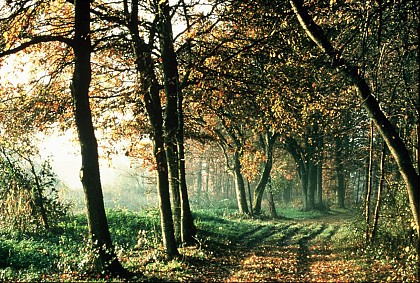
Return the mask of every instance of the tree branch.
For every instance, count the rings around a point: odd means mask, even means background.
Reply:
[[[73,40],[60,36],[50,36],[46,35],[48,36],[39,36],[31,39],[30,41],[22,43],[19,46],[3,51],[0,52],[0,58],[3,57],[20,52],[31,46],[41,43],[52,42],[61,42],[73,47]]]

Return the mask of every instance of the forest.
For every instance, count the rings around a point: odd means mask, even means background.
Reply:
[[[386,1],[334,0],[242,1],[226,0],[0,0],[0,281],[34,281],[155,282],[179,281],[242,282],[342,282],[365,281],[419,282],[419,180],[420,8],[415,0]],[[72,171],[77,158],[77,173]]]

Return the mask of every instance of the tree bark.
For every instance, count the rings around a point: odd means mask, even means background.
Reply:
[[[410,205],[418,236],[420,235],[419,208],[419,175],[414,167],[409,151],[393,125],[381,110],[378,102],[372,94],[371,90],[360,69],[343,58],[340,52],[334,48],[330,41],[326,38],[321,27],[316,24],[303,6],[301,0],[290,0],[292,8],[302,27],[311,39],[322,51],[328,55],[332,62],[330,68],[336,68],[347,78],[351,81],[357,92],[359,99],[382,136],[399,168],[399,170],[406,184]]]
[[[181,243],[181,201],[179,177],[178,150],[177,144],[178,122],[178,114],[177,109],[179,85],[178,67],[176,57],[173,46],[172,32],[172,28],[169,10],[170,9],[168,1],[159,1],[159,17],[160,23],[159,25],[162,66],[164,81],[164,87],[166,100],[164,115],[164,131],[165,149],[169,170],[169,176],[172,199],[172,206],[176,241]]]
[[[286,139],[286,147],[288,151],[292,156],[295,162],[299,178],[301,182],[302,200],[302,207],[303,211],[309,211],[308,198],[308,174],[307,165],[304,158],[301,147],[299,145],[294,139],[290,137]]]
[[[230,147],[234,149],[233,162],[233,173],[234,177],[236,194],[238,209],[240,213],[249,214],[249,211],[247,203],[245,187],[243,176],[241,171],[242,167],[240,159],[241,153],[242,155],[243,146],[242,142],[235,132],[235,129],[228,125],[227,124],[223,117],[219,116],[221,120],[223,126],[233,141],[233,146]],[[222,134],[218,130],[217,133],[223,142],[224,143],[219,143],[222,149],[225,156],[227,166],[229,169],[229,159],[224,145],[228,145]],[[236,132],[239,132],[238,128]]]
[[[366,177],[366,182],[365,187],[366,185],[365,202],[365,219],[366,227],[365,236],[365,240],[368,244],[369,240],[370,234],[370,215],[371,193],[372,188],[373,166],[373,124],[372,120],[370,124],[369,139],[369,154],[367,158]]]
[[[259,181],[257,186],[254,191],[253,212],[255,215],[261,214],[261,203],[265,188],[269,180],[273,163],[273,156],[274,146],[275,142],[278,137],[278,133],[272,134],[268,130],[265,134],[264,143],[265,143],[264,148],[266,159],[261,177]]]
[[[307,172],[308,177],[307,186],[307,209],[305,210],[311,210],[315,209],[315,196],[317,185],[317,167],[315,159],[314,161],[315,156],[312,154],[313,157],[309,158],[308,159],[306,163],[307,163],[308,173]]]
[[[185,164],[183,126],[183,98],[179,83],[179,76],[177,59],[173,44],[173,35],[169,1],[162,1],[159,3],[161,26],[161,50],[164,79],[164,84],[166,97],[165,118],[165,129],[166,147],[171,154],[168,157],[172,187],[172,191],[175,197],[173,202],[175,214],[174,213],[175,232],[177,238],[179,233],[181,243],[193,243],[193,238],[195,234],[195,229],[189,203],[185,174]]]
[[[245,187],[243,176],[241,171],[240,154],[237,149],[235,149],[234,158],[234,167],[235,185],[237,200],[238,207],[239,209],[239,213],[249,214],[248,205],[247,206]]]
[[[97,141],[95,136],[89,100],[89,88],[91,80],[91,63],[90,58],[92,50],[90,36],[90,1],[75,1],[75,34],[73,47],[75,56],[75,64],[73,76],[71,84],[71,91],[74,102],[74,113],[81,151],[82,161],[82,167],[80,172],[80,176],[83,187],[85,198],[90,239],[94,249],[98,251],[98,260],[96,263],[96,269],[104,271],[119,274],[126,272],[117,259],[111,239],[104,207],[102,187],[101,186],[98,156]]]
[[[153,153],[155,158],[157,170],[157,188],[159,200],[159,206],[163,243],[167,259],[171,259],[179,256],[176,242],[174,234],[174,228],[170,201],[168,167],[164,146],[163,123],[163,113],[159,93],[159,87],[154,72],[153,62],[151,56],[151,46],[145,43],[139,34],[138,9],[138,0],[132,1],[131,15],[128,11],[128,1],[124,0],[124,8],[129,18],[129,25],[130,33],[133,39],[133,48],[139,82],[141,95],[150,121],[151,129],[151,135],[153,142]],[[153,44],[153,38],[151,38],[151,44]]]
[[[268,193],[268,199],[270,215],[273,218],[277,218],[277,213],[275,205],[274,196],[272,189],[271,181],[269,180],[268,184],[269,188]]]
[[[316,181],[317,179],[316,192],[316,206],[321,210],[325,208],[323,202],[323,180],[322,176],[323,172],[323,139],[320,135],[318,138],[317,153],[318,158],[317,159],[317,170],[316,175],[317,173]]]
[[[251,190],[250,186],[251,188],[250,182],[248,178],[246,178],[247,182],[247,187],[249,199],[249,203],[250,215],[254,215],[253,208],[253,204]]]
[[[336,166],[337,186],[337,199],[338,207],[341,208],[345,208],[345,182],[346,180],[345,169],[343,165],[344,164],[345,148],[341,137],[337,136],[335,139],[335,162]]]
[[[387,145],[383,144],[381,156],[380,167],[380,177],[377,194],[377,198],[374,212],[373,217],[373,222],[370,236],[369,240],[371,243],[375,240],[378,227],[380,209],[382,201],[382,194],[384,186],[385,178],[385,168],[386,150],[386,146]]]

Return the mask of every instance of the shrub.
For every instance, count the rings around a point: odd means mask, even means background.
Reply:
[[[69,204],[62,202],[59,198],[57,187],[58,182],[56,176],[53,172],[51,167],[49,161],[44,161],[39,165],[34,162],[33,157],[25,153],[14,150],[7,149],[2,145],[0,145],[0,228],[3,230],[27,232],[35,232],[45,228],[49,229],[55,226],[66,214],[69,208]]]

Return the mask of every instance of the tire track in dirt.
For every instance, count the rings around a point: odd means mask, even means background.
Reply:
[[[310,244],[318,235],[325,233],[321,239],[332,237],[335,229],[331,229],[331,225],[320,224],[316,224],[308,226],[301,223],[290,223],[282,225],[273,225],[261,226],[246,233],[246,239],[242,240],[243,245],[238,245],[235,249],[238,260],[236,264],[232,269],[227,281],[301,281],[305,278],[309,278],[312,259]],[[263,230],[270,228],[270,231]]]
[[[310,241],[323,232],[326,228],[325,224],[322,224],[319,228],[311,229],[311,231],[305,236],[304,236],[297,240],[298,249],[297,250],[297,274],[298,274],[303,277],[310,272],[310,254],[309,245]]]
[[[288,225],[286,231],[282,231],[282,234],[279,239],[277,239],[275,240],[277,241],[272,244],[276,244],[280,247],[289,245],[290,239],[292,238],[302,230],[305,227],[301,225],[296,223],[291,223],[293,224]]]
[[[304,282],[331,279],[338,275],[328,274],[328,267],[331,261],[331,249],[329,243],[341,226],[336,219],[326,221],[308,220],[303,221],[297,220],[286,220],[261,223],[245,231],[238,233],[222,248],[223,252],[216,254],[214,265],[206,264],[206,269],[216,281],[233,282]]]
[[[280,227],[277,225],[262,225],[242,235],[243,239],[239,244],[240,246],[249,248],[250,247],[254,249],[258,247],[263,243],[268,241],[270,237],[276,234],[277,234],[281,233],[285,228],[286,230],[293,224],[287,224],[287,225]],[[288,232],[286,235],[287,236]]]
[[[306,226],[295,222],[291,223],[281,223],[261,225],[252,230],[242,234],[242,240],[238,241],[234,249],[237,259],[235,264],[231,265],[231,269],[230,276],[224,280],[229,282],[244,281],[278,281],[277,275],[285,273],[292,274],[296,274],[296,267],[287,265],[292,264],[297,260],[289,261],[290,254],[298,254],[290,251],[289,242],[294,237],[299,237]],[[311,231],[310,236],[317,236]]]

